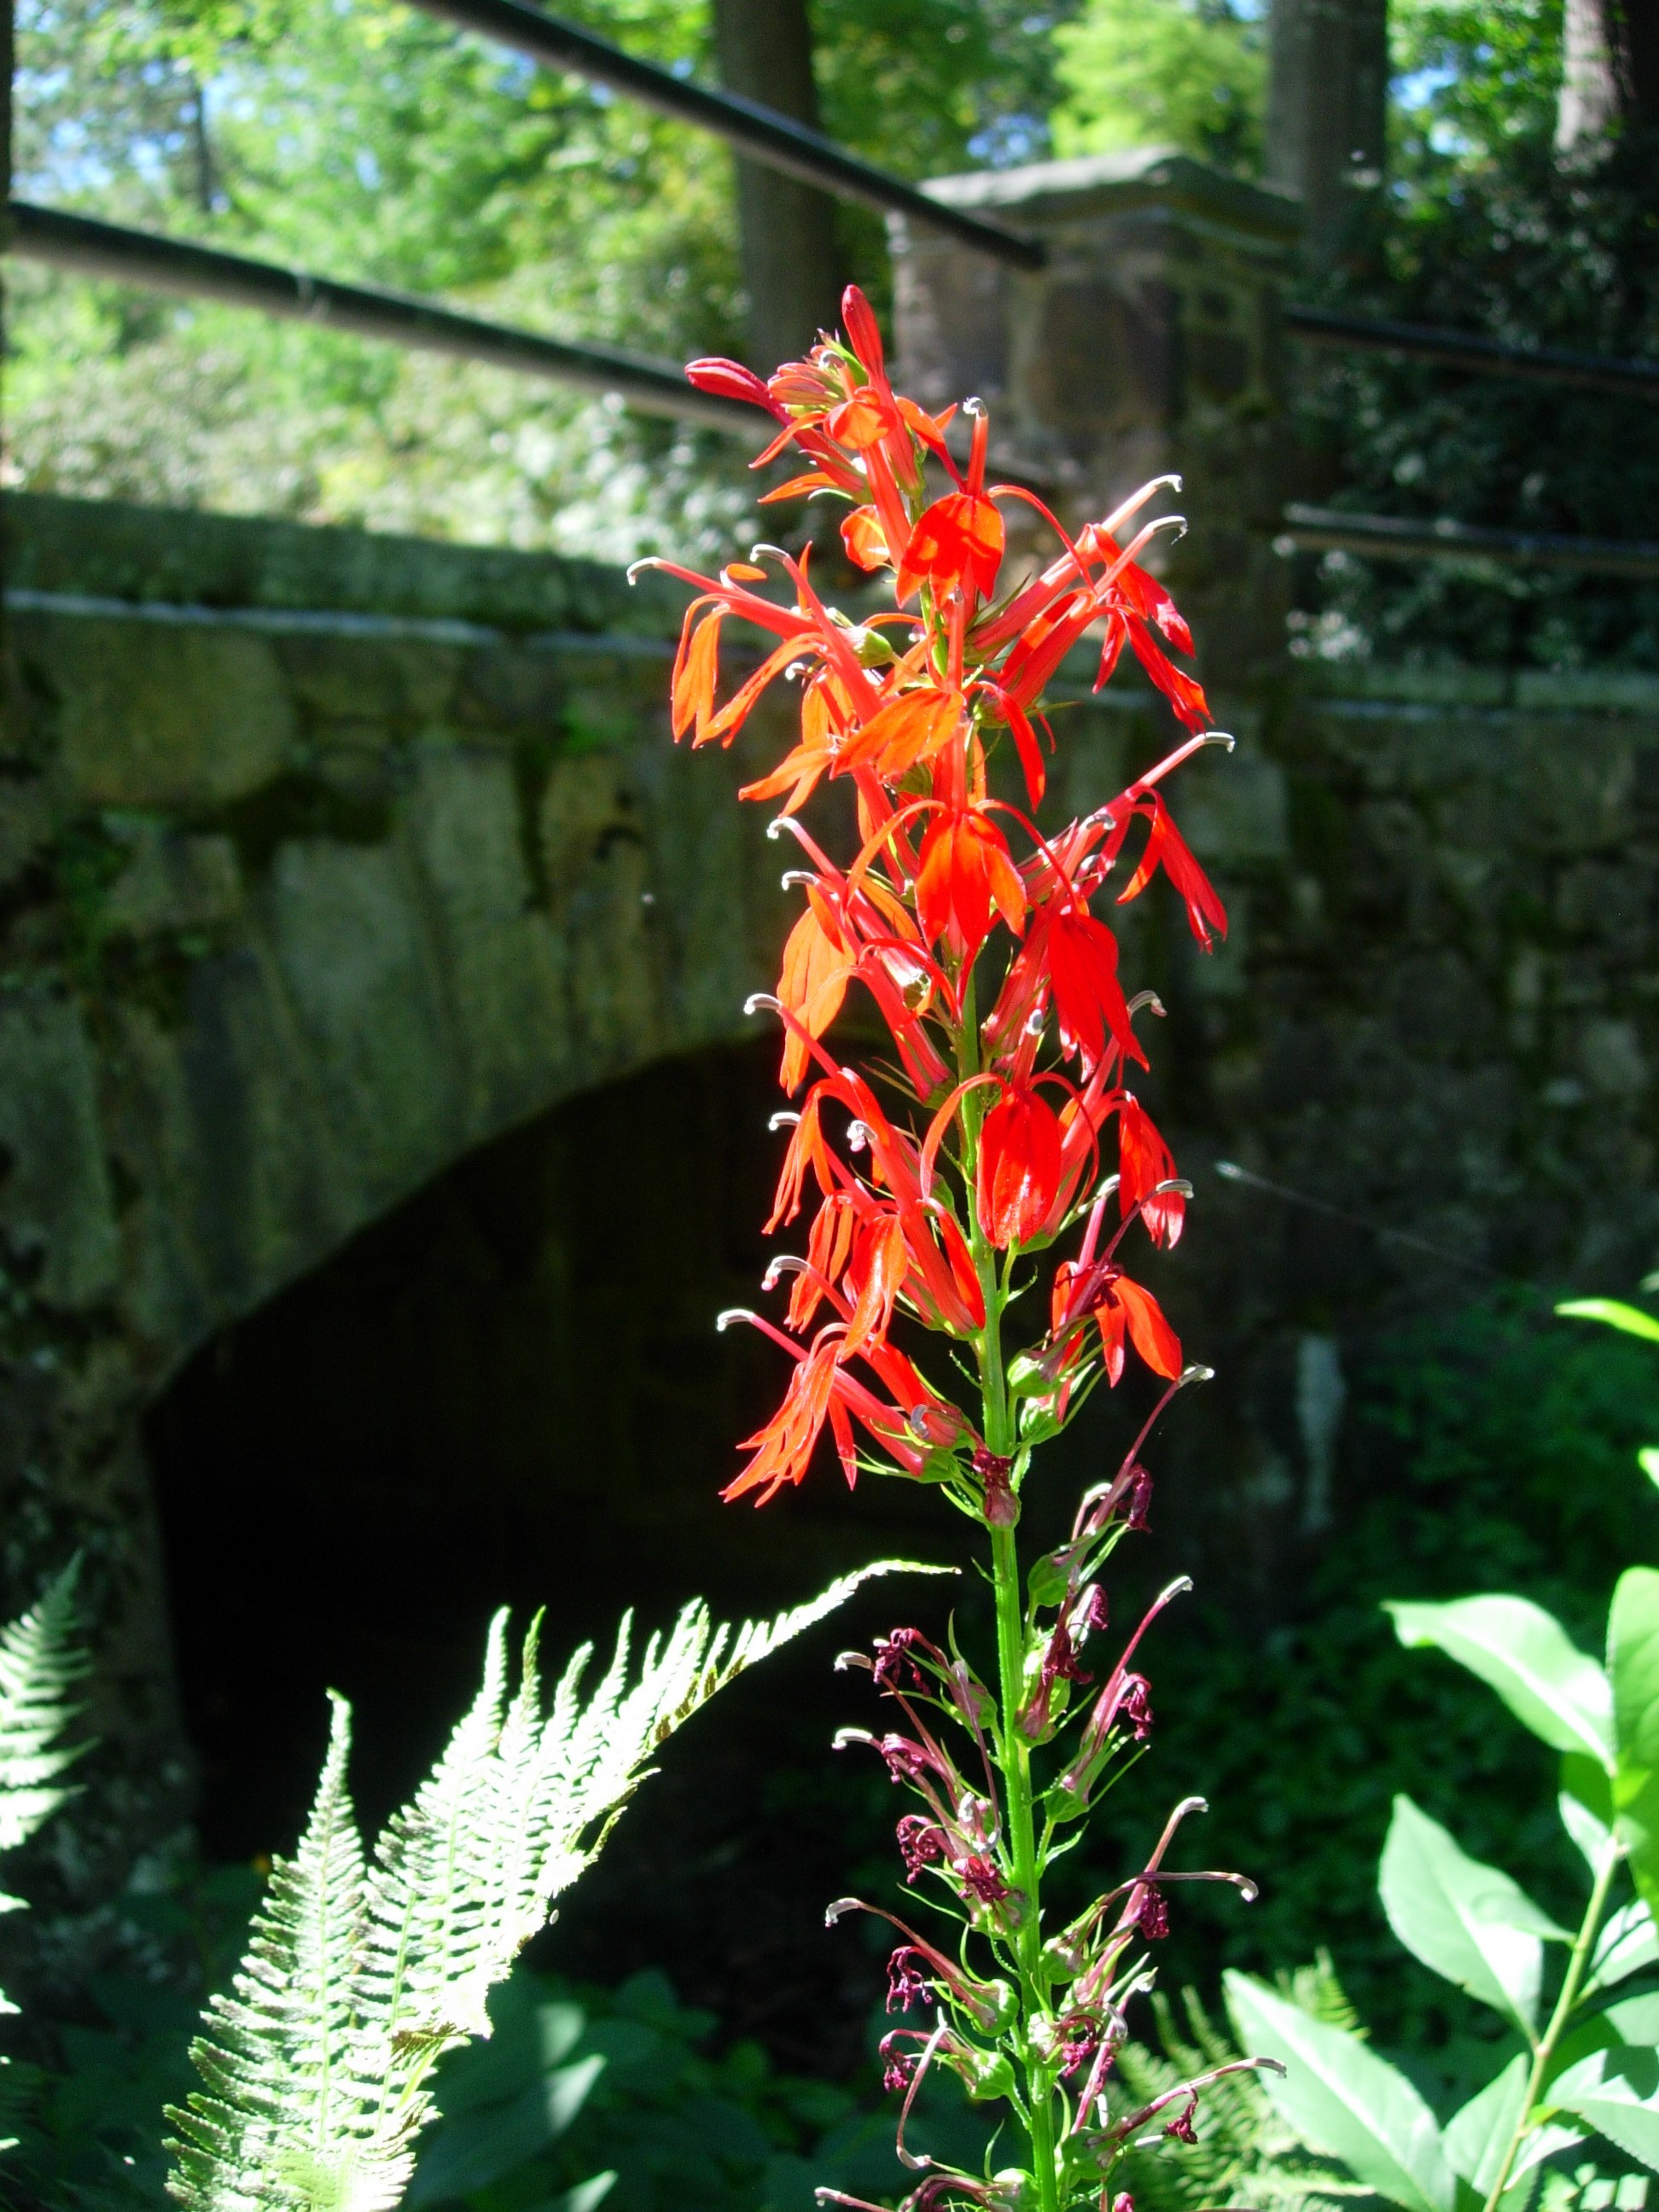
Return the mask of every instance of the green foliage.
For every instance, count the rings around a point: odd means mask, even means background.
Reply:
[[[340,275],[447,296],[483,316],[673,358],[741,349],[743,323],[729,154],[721,143],[386,0],[27,0],[18,11],[16,189],[22,195]],[[33,489],[246,511],[631,559],[652,551],[725,558],[748,502],[743,451],[730,440],[644,420],[553,386],[216,307],[79,281],[22,264],[9,300],[9,424],[15,482]],[[1008,0],[825,0],[816,14],[827,126],[871,158],[917,174],[1042,150],[1051,85],[1048,14]],[[713,75],[706,0],[571,0],[563,11],[655,62]],[[885,250],[880,218],[847,211],[851,271],[885,288]]]
[[[839,1580],[818,1598],[769,1623],[715,1628],[700,1601],[686,1606],[668,1637],[651,1639],[634,1674],[625,1620],[609,1668],[584,1703],[580,1693],[592,1647],[574,1655],[543,1714],[536,1623],[526,1642],[518,1689],[509,1695],[504,1613],[492,1624],[482,1688],[425,1784],[387,1826],[366,1862],[346,1785],[349,1710],[337,1696],[329,1749],[311,1818],[293,1860],[276,1864],[232,1997],[216,1996],[191,2055],[206,2086],[167,2114],[179,2132],[171,2193],[198,2212],[386,2212],[399,2202],[414,2166],[413,2142],[434,2115],[430,2073],[443,2053],[489,2031],[487,1996],[548,1917],[551,1903],[592,1861],[657,1747],[720,1687],[838,1606],[869,1576],[895,1571],[891,1562]]]
[[[642,1972],[610,1993],[520,1968],[491,2001],[493,2035],[447,2062],[438,2082],[446,2117],[434,2127],[405,2202],[412,2212],[506,2212],[506,2208],[566,2202],[571,2212],[603,2201],[607,2212],[662,2212],[690,2203],[701,2212],[811,2212],[814,2186],[833,2186],[862,2196],[901,2193],[908,2180],[894,2154],[890,2115],[861,2107],[849,2090],[776,2073],[758,2045],[743,2042],[711,2054],[712,2014],[681,2005],[661,1973]],[[925,2115],[926,2141],[935,2150],[946,2142],[931,2110]]]
[[[58,1740],[77,1711],[70,1701],[75,1685],[87,1672],[87,1661],[78,1644],[75,1595],[79,1561],[72,1560],[32,1608],[0,1631],[0,1855],[15,1850],[33,1835],[70,1793],[58,1779],[86,1747],[63,1745]],[[0,1893],[0,1913],[24,1909],[24,1900]],[[17,2009],[0,1993],[0,2014]]]
[[[1490,2080],[1441,2126],[1416,2084],[1370,2047],[1355,2028],[1320,2021],[1249,1975],[1230,1972],[1226,1992],[1236,2032],[1245,2050],[1282,2062],[1285,2075],[1264,2079],[1263,2092],[1310,2149],[1341,2160],[1360,2181],[1406,2212],[1498,2212],[1501,2205],[1524,2212],[1541,2166],[1598,2134],[1622,2154],[1659,2172],[1659,1991],[1629,1985],[1659,1964],[1651,1909],[1659,1883],[1659,1823],[1653,1808],[1659,1753],[1659,1571],[1636,1566],[1620,1577],[1609,1613],[1604,1672],[1540,1608],[1510,1597],[1392,1607],[1402,1644],[1437,1647],[1494,1689],[1514,1717],[1563,1759],[1562,1821],[1584,1857],[1590,1893],[1576,1934],[1558,1926],[1506,1873],[1468,1856],[1449,1832],[1401,1796],[1380,1868],[1381,1898],[1395,1934],[1420,1963],[1498,2014],[1505,2026]],[[1540,2004],[1547,1944],[1566,1954],[1547,2017]],[[1638,1894],[1610,1912],[1616,1890],[1627,1873]]]
[[[1480,2021],[1468,2000],[1401,1970],[1370,1878],[1401,1789],[1476,1857],[1499,1860],[1558,1918],[1571,1911],[1576,1856],[1547,1803],[1547,1754],[1522,1730],[1494,1727],[1490,1694],[1460,1668],[1428,1665],[1399,1647],[1379,1607],[1404,1589],[1447,1600],[1478,1588],[1516,1589],[1554,1615],[1582,1648],[1596,1637],[1594,1592],[1607,1590],[1632,1553],[1659,1559],[1659,1504],[1648,1484],[1631,1485],[1631,1455],[1659,1431],[1659,1380],[1648,1347],[1605,1331],[1569,1333],[1527,1301],[1505,1296],[1390,1332],[1355,1366],[1338,1523],[1314,1557],[1296,1561],[1295,1611],[1267,1630],[1203,1613],[1159,1647],[1151,1672],[1159,1723],[1148,1764],[1172,1781],[1201,1772],[1211,1806],[1203,1848],[1207,1863],[1248,1868],[1261,1881],[1261,1898],[1243,1914],[1195,1893],[1170,1940],[1166,1978],[1207,1982],[1222,1963],[1263,1973],[1328,1943],[1355,2002],[1389,2046],[1410,2048],[1450,2087],[1485,2063],[1468,2045]]]
[[[1065,156],[1144,145],[1170,145],[1224,169],[1250,174],[1261,161],[1266,83],[1266,21],[1258,10],[1244,13],[1227,0],[1091,0],[1081,16],[1057,31],[1058,74],[1066,96],[1051,119],[1055,149]]]
[[[1396,83],[1389,192],[1379,201],[1370,245],[1323,283],[1322,297],[1359,311],[1453,327],[1511,342],[1634,357],[1659,354],[1659,230],[1651,188],[1652,149],[1631,142],[1589,167],[1561,165],[1551,144],[1561,52],[1561,0],[1406,0],[1390,10]],[[1340,352],[1307,360],[1301,426],[1312,450],[1309,477],[1334,505],[1369,511],[1565,534],[1630,538],[1659,489],[1648,405],[1639,398],[1452,374],[1437,366]],[[1659,594],[1650,583],[1462,561],[1395,565],[1334,553],[1304,568],[1307,598],[1324,616],[1308,623],[1308,650],[1522,665],[1659,666]]]

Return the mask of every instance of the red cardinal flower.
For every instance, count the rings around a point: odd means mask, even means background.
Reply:
[[[897,589],[901,601],[911,597],[926,580],[940,599],[956,593],[966,578],[981,599],[993,596],[1005,544],[1005,529],[1001,515],[989,498],[957,492],[940,498],[923,514],[912,533],[899,567]]]
[[[1029,1243],[1040,1234],[1053,1206],[1061,1174],[1061,1133],[1058,1118],[1035,1091],[1009,1089],[987,1115],[980,1133],[977,1211],[981,1231],[999,1249]]]
[[[1186,1196],[1181,1190],[1159,1190],[1158,1186],[1172,1182],[1176,1173],[1175,1160],[1152,1121],[1132,1094],[1125,1092],[1119,1108],[1120,1179],[1119,1195],[1121,1214],[1126,1218],[1138,1208],[1153,1242],[1171,1249],[1178,1240],[1184,1223]]]
[[[945,941],[954,954],[971,960],[989,933],[994,912],[1016,935],[1023,929],[1025,908],[1024,891],[1000,830],[984,811],[971,808],[936,813],[923,840],[915,884],[916,913],[927,943]]]

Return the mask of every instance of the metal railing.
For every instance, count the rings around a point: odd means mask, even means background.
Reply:
[[[1544,568],[1640,578],[1659,576],[1659,543],[1523,532],[1468,525],[1442,519],[1412,520],[1292,504],[1286,507],[1275,548],[1283,552],[1340,550],[1385,560],[1416,561],[1426,558],[1498,561],[1506,565]]]
[[[691,420],[753,439],[762,422],[751,406],[693,389],[679,368],[617,349],[573,343],[462,314],[418,296],[349,284],[195,244],[15,201],[10,203],[11,252],[91,277],[137,284],[187,297],[209,298],[409,348],[437,352],[599,392],[615,393],[644,411]]]
[[[583,28],[518,0],[407,0],[422,11],[514,49],[543,66],[581,76],[664,114],[719,135],[742,155],[785,174],[885,213],[895,213],[946,232],[973,249],[1027,270],[1041,270],[1047,259],[1043,246],[933,198],[918,187],[857,158],[815,130],[757,101],[707,88],[633,56]]]
[[[475,318],[416,295],[358,285],[75,215],[12,202],[9,250],[62,269],[238,306],[620,396],[632,407],[747,435],[757,428],[752,410],[690,387],[678,366],[611,347],[569,342]],[[820,133],[760,103],[698,85],[521,0],[408,0],[426,13],[515,49],[544,67],[575,74],[721,137],[744,156],[840,196],[939,228],[976,252],[1029,271],[1046,264],[1043,245],[956,208],[851,155]],[[1282,313],[1287,332],[1312,345],[1380,350],[1483,377],[1519,379],[1652,398],[1659,396],[1659,362],[1516,345],[1471,333],[1289,302]],[[1439,519],[1424,523],[1292,505],[1276,542],[1282,550],[1343,550],[1376,558],[1472,557],[1628,576],[1659,575],[1659,545],[1484,528]]]
[[[1353,315],[1291,302],[1282,311],[1286,329],[1306,343],[1340,349],[1378,350],[1399,356],[1423,359],[1469,374],[1599,390],[1659,399],[1659,362],[1583,354],[1562,349],[1522,346],[1444,327]]]

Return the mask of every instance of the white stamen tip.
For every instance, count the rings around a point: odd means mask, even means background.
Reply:
[[[635,582],[639,574],[646,570],[654,568],[661,564],[655,556],[646,556],[636,560],[629,564],[625,573],[627,580],[630,586]]]
[[[987,411],[982,401],[978,396],[970,396],[963,400],[961,411],[969,417],[976,418],[983,417]]]
[[[809,885],[817,882],[817,877],[809,870],[792,870],[784,872],[781,878],[781,887],[787,890],[799,885]]]
[[[1204,1383],[1214,1378],[1214,1370],[1209,1367],[1198,1363],[1185,1367],[1179,1379],[1180,1387],[1185,1387],[1190,1383]]]
[[[765,833],[768,839],[775,842],[783,831],[786,825],[786,817],[775,817],[768,824]]]
[[[715,1325],[718,1333],[725,1333],[729,1327],[738,1322],[753,1322],[757,1317],[750,1309],[729,1309],[722,1310],[716,1317]]]
[[[780,1110],[771,1116],[768,1124],[769,1131],[775,1133],[785,1127],[798,1127],[801,1117],[797,1110]]]
[[[1218,744],[1224,745],[1230,753],[1235,750],[1237,741],[1233,734],[1224,731],[1216,730],[1202,733],[1200,741],[1200,744],[1206,745]]]
[[[759,1011],[781,1011],[780,1002],[773,994],[760,993],[751,995],[744,1004],[743,1011],[745,1016],[751,1017]]]
[[[1194,1196],[1194,1188],[1191,1183],[1181,1178],[1172,1178],[1160,1182],[1154,1186],[1153,1194],[1177,1194],[1188,1198]]]

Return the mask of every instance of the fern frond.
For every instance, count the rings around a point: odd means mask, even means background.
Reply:
[[[383,2200],[360,2190],[362,2170],[374,2154],[374,2075],[364,2078],[355,1984],[366,1917],[363,1854],[345,1778],[350,1738],[349,1707],[334,1695],[329,1747],[312,1814],[292,1861],[276,1860],[232,1996],[214,1996],[206,2017],[210,2033],[192,2044],[191,2056],[207,2087],[166,2115],[180,2131],[170,2191],[183,2204],[223,2212],[319,2212],[395,2203],[408,2173]]]
[[[440,2055],[489,2030],[486,1998],[525,1943],[547,1923],[553,1900],[591,1863],[659,1745],[721,1686],[846,1601],[865,1580],[906,1565],[890,1561],[842,1578],[818,1598],[769,1623],[715,1627],[702,1601],[692,1601],[631,1667],[631,1620],[622,1621],[610,1665],[584,1699],[591,1646],[574,1655],[544,1715],[538,1658],[541,1617],[532,1623],[510,1697],[505,1611],[490,1623],[482,1687],[426,1782],[387,1825],[365,1867],[345,1784],[349,1710],[337,1698],[330,1749],[312,1819],[292,1863],[278,1865],[232,1997],[216,1997],[192,2057],[206,2086],[167,2115],[179,2132],[169,2191],[194,2212],[392,2212],[408,2185],[416,2136],[436,2111],[427,2083]]]
[[[76,1640],[78,1624],[74,1598],[80,1563],[76,1559],[56,1578],[35,1606],[0,1631],[0,1854],[15,1848],[32,1836],[70,1793],[55,1782],[87,1747],[62,1745],[56,1741],[79,1709],[70,1702],[71,1689],[88,1670],[88,1662]]]

